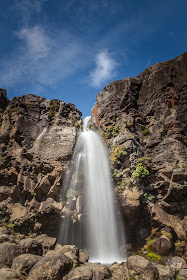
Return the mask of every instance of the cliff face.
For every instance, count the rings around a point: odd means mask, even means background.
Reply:
[[[187,192],[187,112],[187,52],[172,60],[156,64],[147,69],[135,78],[129,78],[109,83],[97,96],[96,102],[92,110],[92,115],[93,126],[99,129],[109,149],[112,165],[114,182],[126,224],[127,239],[136,248],[150,249],[161,254],[168,254],[172,251],[181,256],[186,254],[185,243],[186,238]],[[168,248],[162,251],[162,236],[164,238],[164,242],[168,244]],[[147,238],[153,244],[151,248],[145,243]]]
[[[0,92],[0,189],[0,212],[1,216],[0,225],[8,226],[10,222],[14,224],[14,231],[28,234],[30,232],[45,232],[55,236],[58,225],[58,214],[62,209],[63,204],[61,199],[60,188],[64,177],[64,173],[68,166],[71,158],[76,140],[77,132],[81,125],[81,114],[72,103],[67,104],[58,100],[50,100],[33,95],[16,97],[9,101],[6,96],[6,91],[1,89]]]

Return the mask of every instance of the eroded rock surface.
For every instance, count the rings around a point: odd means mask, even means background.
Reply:
[[[56,236],[61,211],[62,211],[61,185],[72,155],[78,132],[80,128],[82,120],[80,111],[71,103],[67,104],[61,101],[55,99],[50,101],[40,97],[31,94],[26,96],[14,97],[10,102],[6,96],[6,90],[0,89],[0,194],[0,225],[7,226],[12,223],[16,232],[27,234],[36,233],[36,234],[47,233],[52,236]]]
[[[160,238],[162,229],[166,227],[170,228],[170,233],[167,248],[159,253],[167,254],[179,252],[180,256],[186,257],[186,250],[183,244],[175,248],[175,244],[186,241],[187,189],[187,113],[187,52],[172,60],[156,64],[143,71],[140,75],[135,78],[128,78],[121,80],[112,82],[105,87],[97,96],[95,104],[92,110],[92,126],[102,134],[103,139],[108,147],[110,153],[113,176],[113,180],[116,187],[116,194],[119,200],[127,230],[127,241],[132,243],[132,247],[136,250],[142,248],[147,241]]]

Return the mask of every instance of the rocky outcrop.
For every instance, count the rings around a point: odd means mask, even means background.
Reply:
[[[167,253],[176,254],[177,247],[173,244],[183,242],[183,257],[187,256],[184,247],[186,241],[187,187],[187,178],[186,174],[187,166],[187,140],[186,136],[187,128],[187,52],[172,60],[155,64],[141,73],[137,78],[128,78],[121,80],[112,82],[105,87],[97,96],[96,102],[92,110],[92,126],[100,132],[105,142],[109,149],[113,174],[113,179],[117,196],[121,205],[122,213],[126,224],[127,238],[128,242],[131,242],[135,250],[142,248],[146,242],[158,239],[157,244],[161,244],[161,240],[170,247]],[[162,239],[161,232],[166,226],[171,230],[168,234],[170,238],[167,242]]]
[[[7,242],[2,243],[0,250],[0,279],[11,279],[20,280],[24,279],[33,280],[40,280],[45,279],[58,280],[65,279],[74,280],[76,279],[83,280],[87,279],[92,280],[102,280],[106,279],[117,280],[129,280],[133,279],[156,280],[164,280],[185,279],[187,268],[186,261],[180,257],[174,257],[168,256],[167,261],[164,265],[160,263],[162,260],[153,255],[149,254],[149,260],[139,255],[133,255],[128,257],[127,261],[120,264],[114,263],[111,266],[98,263],[90,263],[88,255],[84,252],[73,245],[67,245],[63,246],[57,243],[54,248],[54,239],[46,235],[38,237],[38,242],[45,244],[42,253],[38,250],[33,251],[33,245],[35,241],[34,237],[32,242],[23,236],[21,242],[18,237],[9,234],[9,239],[15,240],[13,243]],[[26,250],[33,253],[25,253]]]
[[[50,101],[34,95],[30,95],[15,97],[10,101],[6,98],[6,90],[0,89],[0,191],[0,225],[8,227],[12,224],[11,230],[22,233],[27,234],[35,233],[39,234],[44,233],[55,236],[59,224],[60,214],[62,210],[61,185],[64,178],[64,174],[70,162],[79,129],[80,129],[82,120],[80,111],[71,103],[67,104],[61,101],[55,99]],[[48,222],[52,219],[52,223]]]

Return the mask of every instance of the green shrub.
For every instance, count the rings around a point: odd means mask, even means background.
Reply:
[[[150,194],[144,193],[144,197],[146,198],[146,203],[148,203],[154,200],[155,198],[155,196]]]
[[[133,173],[132,176],[135,178],[142,179],[149,175],[149,171],[144,167],[142,163],[138,163],[136,169]]]
[[[113,127],[112,131],[112,135],[117,136],[119,133],[120,128],[119,130],[119,124],[117,124],[117,125]]]
[[[112,178],[118,179],[123,177],[123,169],[122,168],[120,169],[115,169],[112,175],[114,177]]]
[[[78,196],[78,192],[74,189],[71,188],[67,191],[66,195],[67,199],[72,199],[74,197]]]
[[[59,102],[54,100],[51,101],[49,106],[52,111],[58,110],[60,105],[59,106]]]
[[[154,261],[159,263],[161,259],[161,257],[159,255],[152,252],[148,252],[147,255],[147,259],[150,261]]]
[[[116,156],[118,160],[119,159],[120,160],[124,158],[125,155],[126,157],[127,153],[125,145],[124,147],[118,149],[117,152]]]
[[[108,127],[105,134],[106,138],[110,138],[112,136],[113,128],[112,127]]]
[[[149,135],[149,128],[145,128],[142,132],[143,136],[146,137]]]
[[[52,118],[54,118],[55,114],[55,111],[51,111],[53,110],[49,111],[48,116],[48,117],[51,121]]]

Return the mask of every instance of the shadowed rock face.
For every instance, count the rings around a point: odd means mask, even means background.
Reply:
[[[60,213],[62,206],[60,188],[64,173],[68,166],[71,158],[79,129],[82,121],[80,111],[71,103],[67,104],[58,100],[48,100],[31,94],[25,96],[15,97],[9,102],[6,96],[6,91],[1,89],[0,92],[0,186],[0,210],[3,207],[8,209],[2,218],[10,219],[19,228],[25,224],[25,229],[21,228],[23,232],[34,228],[34,222],[31,226],[31,222],[30,216],[37,215],[32,212],[38,210],[40,213],[39,222],[36,227],[36,231],[40,229],[41,233],[43,229],[42,213],[51,212],[54,216],[51,227],[55,227],[50,234],[54,235],[57,228],[56,223],[58,223],[57,214],[55,217],[55,212]],[[44,203],[50,197],[50,203],[46,203],[47,207],[42,207],[40,212],[40,202]],[[47,216],[45,222],[46,227],[49,225]]]
[[[121,206],[125,221],[128,225],[127,232],[127,237],[130,242],[133,242],[134,246],[142,247],[148,237],[160,238],[160,230],[167,225],[171,229],[172,241],[175,242],[177,238],[180,240],[185,240],[187,205],[186,201],[187,193],[187,137],[187,52],[172,60],[162,63],[158,63],[143,71],[140,75],[135,78],[128,78],[110,83],[97,95],[96,102],[92,110],[92,118],[93,126],[99,130],[110,151],[113,173],[114,182]],[[136,197],[136,204],[134,198],[134,187],[139,193]],[[159,228],[153,235],[154,228]]]

